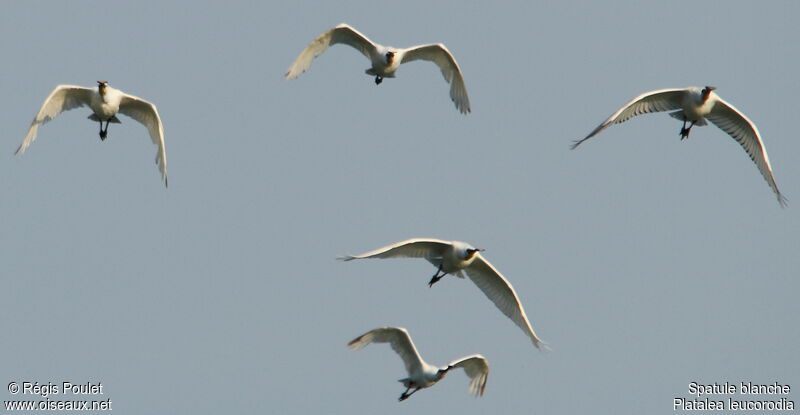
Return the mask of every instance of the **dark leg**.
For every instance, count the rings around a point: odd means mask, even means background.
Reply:
[[[100,121],[100,136],[101,140],[105,140],[106,136],[107,138],[107,132],[109,123],[107,120],[106,124],[106,128],[104,130],[103,128],[102,121]]]
[[[416,388],[410,393],[407,392],[412,388],[408,387],[406,391],[402,393],[398,400],[402,402],[408,398],[420,389],[421,388]]]
[[[447,275],[447,273],[442,271],[442,265],[440,265],[437,270],[437,271],[434,276],[433,276],[429,282],[429,287],[430,287],[437,282],[442,278]],[[438,274],[442,273],[441,274],[441,275]]]
[[[681,140],[688,138],[691,129],[695,123],[693,120],[687,129],[686,126],[686,120],[684,120],[684,123],[682,128],[680,132]]]
[[[383,79],[384,78],[378,75],[377,77],[376,75],[375,81],[376,85],[379,85],[382,81]]]

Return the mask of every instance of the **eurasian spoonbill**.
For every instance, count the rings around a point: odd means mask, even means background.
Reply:
[[[535,333],[526,315],[518,297],[512,286],[497,269],[480,254],[484,249],[474,247],[464,242],[422,238],[417,238],[399,242],[368,252],[358,255],[350,255],[339,258],[346,261],[368,258],[424,258],[436,267],[437,271],[428,283],[431,287],[448,273],[464,279],[464,272],[499,309],[528,335],[536,347],[541,350],[546,350],[547,346]]]
[[[312,60],[321,54],[330,46],[336,44],[345,44],[351,46],[359,51],[371,61],[371,67],[365,71],[367,75],[375,76],[375,83],[380,84],[384,78],[394,78],[396,71],[401,64],[416,60],[426,60],[435,63],[440,69],[446,81],[451,84],[450,96],[458,110],[465,114],[471,111],[465,84],[459,65],[448,49],[442,43],[421,45],[403,49],[384,46],[373,42],[355,29],[348,25],[343,23],[321,34],[304,49],[289,68],[285,75],[287,79],[293,79],[310,68]]]
[[[744,114],[713,92],[717,88],[710,86],[704,88],[694,87],[656,90],[641,94],[620,108],[584,138],[573,143],[572,149],[614,124],[621,123],[637,115],[656,112],[676,110],[668,115],[684,122],[679,134],[682,140],[688,137],[692,126],[705,126],[710,121],[732,137],[744,148],[774,192],[781,206],[786,206],[786,200],[777,187],[769,159],[758,129]]]
[[[483,395],[489,371],[488,361],[482,356],[478,354],[463,357],[451,362],[446,366],[442,367],[431,365],[424,361],[415,347],[407,330],[399,327],[384,327],[371,330],[348,343],[351,348],[358,350],[371,343],[389,343],[394,351],[402,358],[409,376],[399,380],[407,389],[399,396],[399,401],[403,401],[419,390],[430,387],[445,377],[449,370],[456,368],[463,368],[467,375],[471,380],[469,386],[469,393],[476,397]]]
[[[93,88],[69,85],[59,85],[52,91],[43,104],[33,121],[26,136],[14,154],[22,154],[37,137],[39,126],[48,122],[63,112],[88,105],[93,112],[88,118],[94,121],[98,121],[100,125],[99,135],[101,140],[106,140],[109,123],[122,123],[116,116],[118,112],[127,115],[145,126],[153,143],[159,147],[155,160],[159,167],[166,187],[167,183],[167,170],[163,126],[155,105],[145,100],[110,87],[106,81],[97,81],[97,87]],[[102,122],[106,123],[104,130]]]

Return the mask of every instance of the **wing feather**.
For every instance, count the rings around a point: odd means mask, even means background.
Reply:
[[[469,393],[474,396],[481,396],[483,395],[489,372],[489,365],[487,360],[480,354],[476,354],[474,355],[466,356],[451,362],[449,366],[456,368],[463,368],[466,374],[471,380],[469,386]]]
[[[741,145],[755,164],[775,194],[781,206],[786,206],[786,199],[780,192],[777,186],[769,159],[758,129],[747,117],[733,106],[717,96],[717,102],[709,113],[706,118],[733,138]]]
[[[93,89],[79,86],[69,85],[58,85],[45,100],[30,126],[28,133],[14,154],[21,154],[36,140],[39,126],[48,122],[63,112],[76,108],[89,105]]]
[[[436,64],[440,69],[446,81],[451,84],[450,93],[450,97],[459,111],[464,114],[469,113],[471,110],[466,88],[461,69],[453,56],[443,43],[432,44],[416,46],[405,50],[401,63],[404,63],[420,59],[430,61]]]
[[[412,340],[406,329],[399,327],[383,327],[374,329],[352,340],[347,345],[354,350],[359,350],[371,343],[390,343],[391,347],[401,358],[409,375],[413,372],[422,370],[423,361],[414,345]]]
[[[360,52],[369,59],[376,49],[376,45],[365,36],[350,26],[343,23],[321,34],[304,49],[288,69],[285,75],[286,79],[293,79],[309,69],[314,58],[320,55],[330,46],[337,44],[345,44],[351,46]]]
[[[164,138],[163,125],[155,105],[141,98],[127,94],[123,94],[120,103],[119,112],[132,118],[145,126],[152,141],[158,148],[155,161],[158,166],[165,184],[167,186],[167,164]]]
[[[682,107],[682,101],[687,89],[681,88],[679,89],[664,89],[647,92],[638,96],[620,108],[584,138],[576,141],[572,144],[571,149],[575,149],[580,144],[614,124],[622,123],[635,116],[643,114],[678,109]]]
[[[530,337],[535,347],[541,350],[547,350],[546,343],[539,338],[534,331],[526,315],[518,297],[512,286],[496,268],[486,260],[478,253],[470,266],[466,268],[466,272],[469,277],[484,293],[496,306],[502,313],[508,317]]]
[[[445,250],[451,247],[452,243],[448,241],[426,238],[415,238],[402,241],[358,255],[349,255],[341,257],[338,259],[349,261],[354,259],[377,258],[424,258],[430,261],[434,260],[441,259]]]

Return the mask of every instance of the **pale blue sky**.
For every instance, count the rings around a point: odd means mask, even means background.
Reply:
[[[220,413],[445,413],[632,414],[672,412],[672,398],[687,396],[688,382],[780,382],[800,389],[799,316],[800,148],[796,131],[799,2],[426,2],[192,2],[5,2],[0,9],[0,49],[3,53],[0,165],[0,246],[4,292],[0,313],[0,381],[102,381],[115,413],[215,414]],[[649,89],[710,84],[758,125],[789,208],[781,210],[770,189],[739,145],[716,127],[696,128],[684,143],[677,137],[681,124],[664,114],[643,116],[611,128],[573,152],[567,148],[632,97]],[[337,262],[337,255],[361,252],[410,237],[456,238],[487,249],[485,256],[513,283],[538,334],[553,347],[544,355],[469,282],[448,277],[429,290],[426,283],[435,270],[423,260]],[[97,79],[156,103],[164,121],[170,184],[165,190],[153,161],[155,150],[142,126],[125,117],[102,143],[86,109],[73,110],[40,129],[39,138],[21,158],[12,156],[42,101],[57,84],[93,85]],[[455,110],[438,69],[427,63],[408,64],[379,86],[363,73],[369,63],[354,50],[337,45],[315,60],[310,71],[292,82],[282,79],[286,68],[315,35],[345,21],[381,44],[402,46],[443,41],[462,67],[474,112],[464,117]],[[469,397],[466,377],[460,372],[398,404],[403,366],[388,346],[378,344],[353,353],[344,344],[359,334],[384,324],[407,327],[425,359],[438,364],[476,352],[488,357],[492,369],[483,399]]]

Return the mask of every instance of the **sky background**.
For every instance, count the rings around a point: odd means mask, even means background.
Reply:
[[[0,308],[0,382],[102,382],[115,413],[215,414],[220,413],[452,413],[631,414],[672,412],[673,397],[688,397],[688,383],[776,382],[800,389],[799,273],[800,197],[800,143],[796,134],[800,1],[644,2],[414,1],[397,2],[156,2],[4,2],[0,8],[0,49],[2,53],[0,171],[0,253],[3,293]],[[711,85],[759,126],[788,208],[783,209],[740,145],[714,126],[693,129],[689,140],[679,141],[680,123],[665,114],[645,115],[608,129],[573,152],[568,149],[621,105],[648,89]],[[359,253],[414,236],[461,240],[486,249],[484,255],[512,282],[534,327],[554,350],[543,354],[469,281],[448,277],[429,289],[426,283],[435,270],[423,260],[335,261],[340,254]],[[124,115],[102,143],[86,108],[69,111],[39,130],[39,138],[22,157],[13,155],[41,103],[58,83],[93,86],[98,79],[157,104],[164,123],[170,187],[165,190],[153,160],[156,151],[143,127]],[[364,72],[369,62],[351,48],[336,45],[315,60],[309,72],[289,82],[282,75],[310,40],[343,21],[378,42],[399,47],[444,42],[462,67],[473,110],[466,117],[455,110],[440,72],[429,62],[408,63],[378,87]],[[438,365],[469,353],[483,353],[492,367],[483,399],[467,395],[467,378],[460,372],[398,404],[404,365],[386,344],[352,352],[345,343],[368,330],[385,325],[406,326],[425,360]]]

